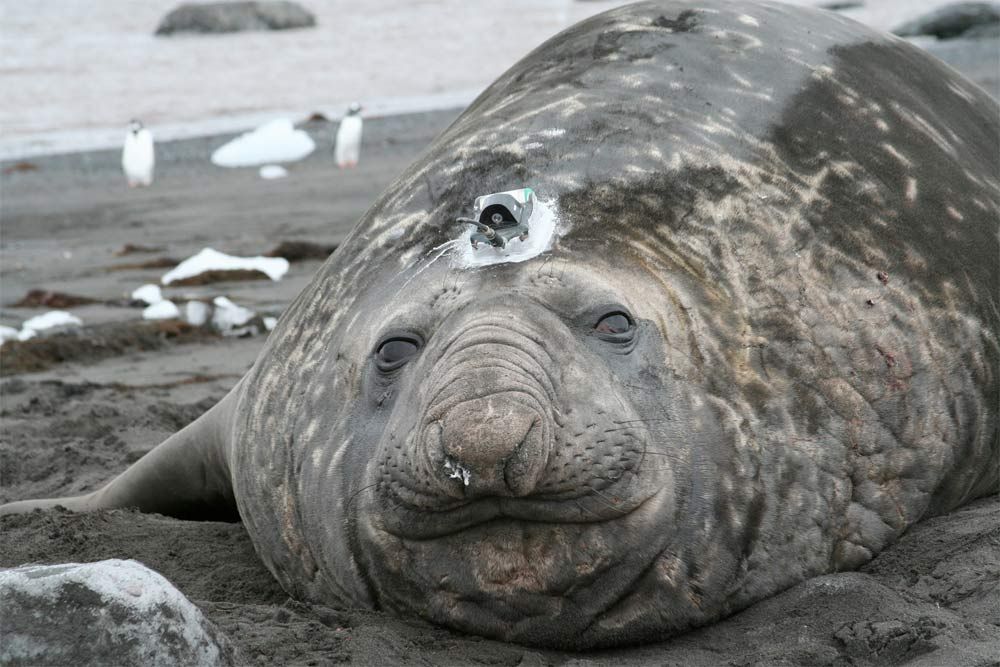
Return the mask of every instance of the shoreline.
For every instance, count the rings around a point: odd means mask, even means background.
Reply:
[[[465,109],[466,105],[455,105],[445,107],[364,117],[363,153],[382,148],[388,143],[403,141],[422,141],[428,143]],[[108,145],[77,150],[71,149],[12,157],[0,157],[0,166],[3,170],[1,184],[5,187],[15,186],[24,169],[11,169],[19,163],[28,162],[42,168],[102,169],[113,168],[119,171],[122,141],[127,129],[115,130],[116,141]],[[156,178],[160,176],[163,168],[168,165],[203,160],[215,169],[240,171],[257,170],[251,167],[225,168],[210,164],[211,153],[220,146],[257,126],[252,125],[221,129],[217,131],[162,138],[154,134],[156,150]],[[308,115],[296,119],[292,113],[283,117],[292,117],[296,127],[307,131],[316,144],[316,150],[301,160],[285,164],[291,169],[314,160],[328,152],[332,154],[338,119],[324,114],[325,120],[312,120]],[[262,123],[282,116],[278,114],[261,114]]]
[[[290,118],[296,126],[308,125],[312,117],[319,114],[331,122],[339,122],[348,104],[340,106],[320,105],[310,111],[277,109],[149,126],[158,147],[164,144],[185,141],[202,141],[223,138],[229,139],[277,118]],[[127,128],[123,125],[115,128],[88,128],[25,135],[11,139],[0,139],[0,165],[77,154],[120,150]],[[362,116],[366,124],[459,111],[473,101],[480,91],[467,91],[418,97],[375,99],[366,102]]]

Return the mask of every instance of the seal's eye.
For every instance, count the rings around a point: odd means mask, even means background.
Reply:
[[[402,366],[419,351],[422,342],[414,336],[396,334],[386,338],[379,344],[376,353],[376,363],[381,371],[392,371]]]
[[[615,337],[619,337],[629,332],[632,327],[632,322],[627,314],[620,312],[617,312],[606,315],[598,321],[594,328],[597,333]]]

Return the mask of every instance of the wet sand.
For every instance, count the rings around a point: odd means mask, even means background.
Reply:
[[[166,269],[107,270],[113,266],[161,257],[186,258],[206,246],[238,255],[261,254],[287,239],[336,245],[375,198],[458,112],[452,111],[368,121],[361,166],[342,172],[333,165],[330,143],[336,126],[320,122],[308,125],[320,148],[308,159],[290,166],[288,179],[264,182],[254,170],[222,170],[208,163],[208,154],[228,137],[188,140],[159,146],[157,180],[149,189],[127,190],[114,151],[30,159],[33,168],[2,175],[1,304],[16,302],[30,289],[56,290],[89,297],[101,302],[69,309],[86,323],[78,337],[103,353],[52,359],[46,371],[12,374],[13,347],[0,352],[1,500],[81,493],[104,482],[221,399],[253,361],[265,337],[188,339],[164,332],[114,348],[103,337],[109,328],[127,329],[140,319],[139,309],[122,305],[122,299],[142,283],[156,282]],[[541,651],[462,635],[383,613],[305,605],[287,598],[261,564],[240,524],[194,523],[122,510],[76,515],[57,510],[1,519],[0,567],[132,557],[161,572],[204,610],[235,643],[241,664],[475,664],[508,665],[602,664],[751,665],[996,664],[1000,641],[996,602],[1000,593],[1000,502],[994,497],[913,527],[900,542],[857,573],[836,574],[806,582],[713,626],[659,644],[624,650],[578,654]],[[296,262],[282,282],[244,281],[164,290],[167,298],[200,298],[222,295],[265,314],[276,315],[305,286],[321,262]],[[14,325],[42,311],[2,306],[0,323]],[[114,255],[125,243],[159,247],[155,253]]]

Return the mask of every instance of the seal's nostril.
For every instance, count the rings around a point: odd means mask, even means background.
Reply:
[[[526,495],[532,491],[537,484],[537,472],[544,467],[544,459],[540,469],[538,459],[544,452],[542,421],[536,418],[532,423],[519,446],[514,450],[504,463],[503,476],[507,488],[516,495]]]

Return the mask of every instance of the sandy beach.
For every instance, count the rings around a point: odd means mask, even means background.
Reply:
[[[998,592],[1000,504],[994,497],[924,523],[858,573],[836,574],[807,582],[720,623],[660,645],[588,654],[544,652],[457,634],[416,621],[373,612],[310,606],[288,598],[261,564],[240,524],[196,523],[124,511],[76,515],[56,510],[0,519],[3,539],[0,567],[132,557],[163,573],[233,640],[241,664],[632,665],[804,664],[827,665],[908,664],[988,664],[1000,649],[1000,633],[988,609]],[[31,289],[54,290],[114,302],[145,282],[156,282],[166,269],[107,270],[118,265],[159,257],[186,258],[206,245],[235,254],[259,254],[288,239],[336,245],[350,230],[355,219],[456,114],[455,110],[370,122],[364,158],[358,169],[340,171],[332,164],[329,123],[308,125],[321,146],[312,157],[291,166],[289,178],[263,182],[254,169],[222,170],[210,165],[204,156],[228,136],[166,144],[155,188],[127,190],[119,172],[116,151],[33,159],[35,169],[4,174],[2,303],[11,304]],[[8,345],[2,351],[2,500],[81,493],[99,485],[214,405],[251,365],[265,337],[188,339],[162,332],[151,340],[127,341],[98,355],[77,357],[71,344],[42,372],[10,373],[18,353]],[[280,283],[263,280],[166,289],[165,296],[178,299],[226,295],[239,304],[274,315],[309,281],[320,261],[298,262]],[[72,338],[107,347],[108,332],[139,321],[139,308],[97,303],[71,309],[86,325]],[[40,310],[3,306],[2,323],[14,325]],[[155,253],[115,256],[126,242],[159,247]]]
[[[221,399],[252,363],[267,336],[219,337],[165,325],[141,324],[141,308],[127,298],[141,284],[157,282],[170,265],[208,247],[236,255],[261,255],[286,240],[337,246],[361,214],[462,110],[452,109],[366,120],[363,159],[356,169],[341,170],[334,165],[332,143],[337,124],[319,119],[301,124],[319,144],[312,156],[288,166],[289,177],[266,182],[255,169],[221,169],[208,162],[209,153],[234,135],[193,138],[158,144],[155,186],[128,190],[120,170],[120,151],[109,150],[14,159],[1,164],[0,324],[14,327],[46,309],[12,306],[32,289],[68,293],[96,301],[68,308],[85,326],[61,337],[59,347],[12,343],[0,347],[0,501],[81,493],[105,482]],[[1000,501],[995,496],[922,523],[859,572],[834,574],[808,581],[721,622],[661,644],[586,654],[543,651],[466,636],[383,613],[307,605],[288,598],[262,565],[240,523],[185,522],[126,510],[79,515],[57,510],[0,518],[0,567],[132,557],[162,573],[202,609],[234,643],[239,664],[588,665],[995,665],[1000,646],[996,601],[1000,591]],[[265,316],[276,316],[308,283],[323,260],[296,261],[282,281],[235,281],[164,289],[165,296],[180,301],[224,296]],[[997,48],[995,40],[983,44],[986,61],[967,50],[943,55],[994,94],[1000,94],[996,70],[988,65]],[[147,246],[151,251],[120,254],[127,244]]]

